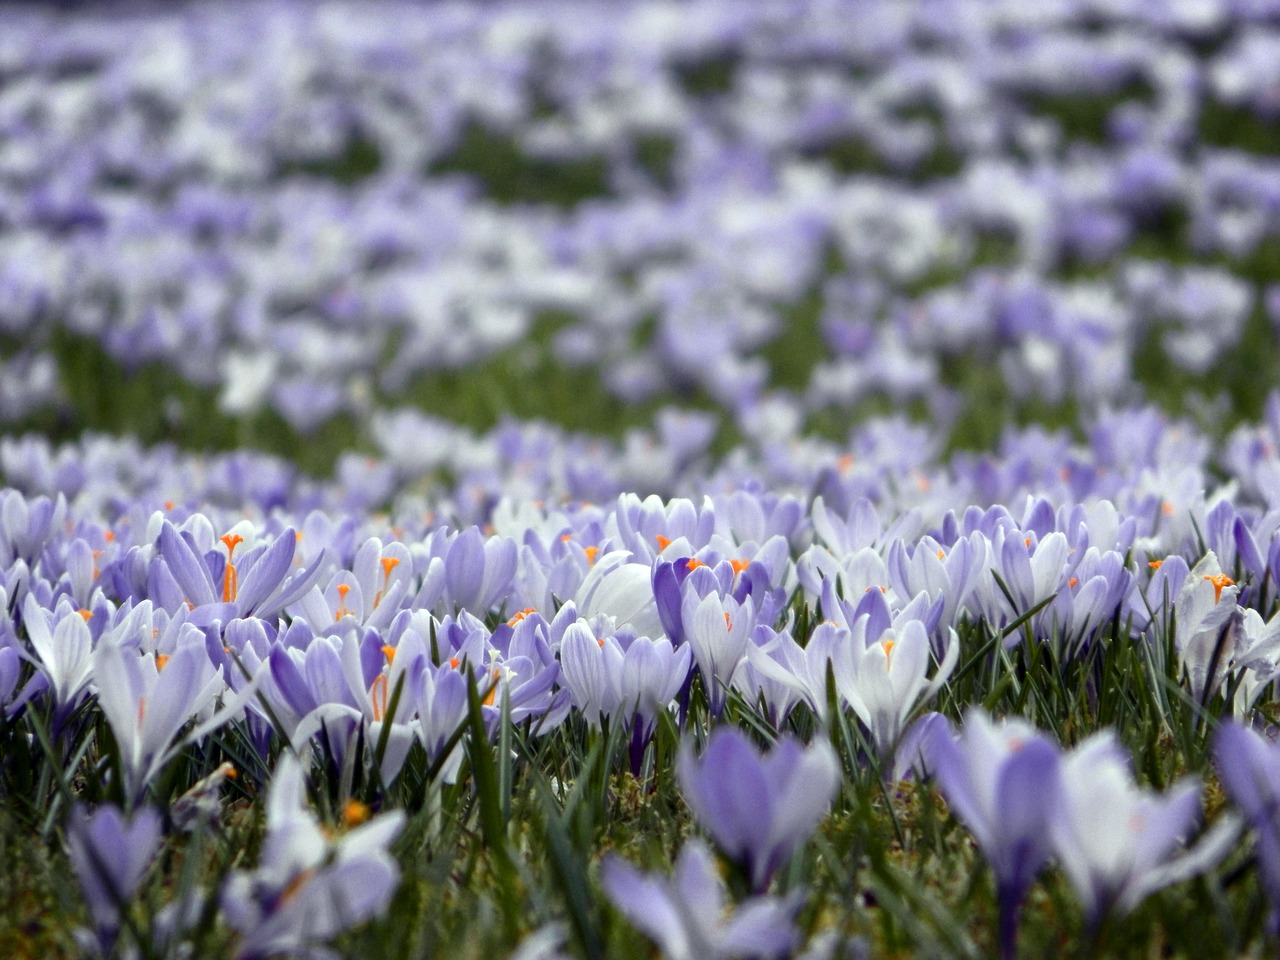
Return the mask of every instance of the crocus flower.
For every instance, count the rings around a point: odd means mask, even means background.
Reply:
[[[1224,817],[1192,849],[1183,848],[1199,817],[1201,784],[1183,779],[1162,796],[1135,785],[1126,754],[1108,730],[1088,738],[1065,757],[1061,769],[1061,787],[1049,821],[1050,836],[1058,860],[1085,907],[1088,926],[1094,930],[1108,912],[1127,913],[1152,892],[1212,868],[1233,845],[1239,827],[1232,817]]]
[[[995,873],[1000,912],[1000,947],[1003,958],[1014,956],[1018,910],[1031,882],[1053,852],[1049,840],[1050,819],[1060,786],[1060,760],[1057,745],[1027,723],[1013,718],[995,724],[981,709],[970,709],[958,739],[945,730],[923,747],[929,767],[952,812],[969,828]]]
[[[917,706],[932,697],[949,677],[958,659],[959,643],[954,630],[948,630],[948,640],[941,660],[931,678],[928,672],[934,657],[925,624],[919,620],[909,620],[876,636],[867,632],[868,617],[864,615],[856,620],[846,642],[833,646],[831,663],[838,692],[865,725],[880,756],[887,758],[900,737],[908,719]]]
[[[1248,826],[1255,831],[1255,847],[1263,888],[1271,903],[1269,925],[1273,935],[1280,934],[1280,744],[1261,735],[1255,729],[1226,721],[1218,728],[1214,744],[1215,763],[1223,788],[1242,814]]]
[[[215,670],[207,657],[201,632],[192,627],[193,636],[170,656],[136,653],[109,641],[101,643],[92,655],[99,704],[120,748],[127,794],[132,799],[139,797],[153,775],[170,758],[170,748],[189,719],[211,705],[215,697],[225,689],[221,668]]]
[[[806,747],[796,740],[785,736],[766,754],[761,754],[738,728],[722,727],[713,732],[701,759],[696,758],[689,740],[683,744],[678,762],[678,776],[684,796],[696,819],[730,859],[744,865],[754,889],[763,892],[775,872],[809,836],[827,812],[840,783],[840,767],[833,748],[823,739]]]
[[[399,869],[387,849],[404,824],[403,811],[385,813],[330,843],[307,805],[304,771],[295,758],[286,753],[277,765],[267,798],[267,834],[263,846],[260,866],[252,872],[240,870],[231,873],[221,890],[221,904],[228,923],[243,936],[236,955],[241,960],[250,960],[310,948],[385,910],[398,882]]]
[[[136,891],[160,844],[161,836],[161,815],[152,807],[140,808],[127,820],[115,806],[104,805],[90,815],[78,804],[72,811],[67,825],[67,844],[73,869],[91,913],[100,950],[104,956],[109,953],[118,929],[120,912]]]
[[[602,885],[613,904],[629,921],[657,943],[666,960],[728,960],[732,958],[779,958],[789,955],[798,941],[793,919],[799,900],[756,895],[734,908],[728,907],[724,882],[716,870],[714,857],[705,844],[695,839],[686,843],[677,859],[674,878],[669,879],[637,870],[618,857],[608,855],[601,867]]]

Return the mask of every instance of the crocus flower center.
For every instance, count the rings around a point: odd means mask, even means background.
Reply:
[[[588,546],[583,548],[587,558],[589,566],[594,564],[597,555],[599,551],[599,547],[595,546]]]
[[[396,653],[397,648],[390,645],[383,645],[381,649],[389,665],[393,663]]]
[[[344,615],[351,615],[352,611],[345,606],[345,600],[351,588],[349,584],[343,583],[337,585],[336,589],[339,596],[339,606],[335,613],[335,622],[341,620]]]
[[[741,574],[744,571],[750,566],[750,561],[744,559],[736,560],[730,560],[731,567],[735,575]]]
[[[536,613],[536,608],[530,607],[517,612],[508,622],[509,626],[514,627],[518,623],[530,615]]]
[[[349,799],[344,806],[342,816],[344,825],[349,829],[364,823],[369,820],[371,813],[370,808],[366,804],[354,799]]]
[[[164,668],[170,660],[170,655],[160,654],[156,654],[155,659],[155,663],[157,671],[165,669]]]
[[[1235,581],[1223,574],[1219,574],[1215,576],[1206,575],[1203,579],[1213,584],[1215,592],[1215,604],[1219,602],[1222,590],[1228,586],[1234,585]]]
[[[374,603],[375,608],[379,605],[384,593],[389,585],[389,580],[392,572],[401,561],[395,557],[385,557],[381,559],[381,563],[384,573],[382,588],[376,593]]]
[[[659,534],[660,535],[655,535],[655,539],[659,547],[660,552],[665,550],[672,541],[671,539]]]
[[[686,562],[686,566],[689,571],[697,570],[696,569],[706,565],[704,562],[696,558],[691,558]]]
[[[886,667],[890,666],[891,662],[891,652],[896,642],[895,640],[885,640],[880,642],[885,655],[886,661]]]

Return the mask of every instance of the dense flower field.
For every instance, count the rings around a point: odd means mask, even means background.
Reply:
[[[1280,4],[1261,0],[832,0],[392,4],[273,2],[0,8],[0,953],[13,956],[192,957],[777,958],[1274,955],[1280,927]]]

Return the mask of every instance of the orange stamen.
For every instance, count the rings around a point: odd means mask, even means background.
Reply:
[[[393,664],[397,649],[398,648],[388,645],[382,645],[381,650],[386,658],[388,664]]]
[[[1158,570],[1162,565],[1164,561],[1157,559],[1149,562],[1148,566],[1154,570]]]
[[[348,829],[364,823],[370,819],[371,813],[370,809],[366,804],[354,799],[349,799],[344,806],[342,816],[344,824]]]
[[[528,616],[537,612],[536,608],[530,607],[517,612],[508,622],[508,625],[513,627]]]
[[[155,657],[155,662],[157,671],[165,669],[164,668],[170,660],[170,655],[161,654],[157,653]]]
[[[76,612],[87,622],[92,618],[93,614],[89,609],[81,608]]]
[[[228,549],[228,559],[224,571],[224,578],[222,599],[224,603],[230,603],[235,601],[238,588],[238,580],[236,568],[232,561],[236,546],[243,542],[243,537],[237,534],[226,534],[219,539]]]
[[[1234,585],[1235,581],[1224,574],[1213,576],[1205,575],[1203,579],[1213,584],[1215,591],[1215,604],[1219,602],[1222,590],[1228,586]]]
[[[697,558],[691,558],[687,561],[686,566],[689,571],[693,571],[700,567],[706,566],[706,564]]]
[[[383,720],[387,709],[388,689],[388,682],[386,676],[380,674],[373,682],[369,691],[374,721],[379,722]]]
[[[1069,579],[1068,584],[1070,588],[1075,588],[1079,582],[1077,577],[1073,577]]]
[[[886,665],[889,666],[891,652],[896,642],[893,640],[886,640],[881,642],[881,645],[884,651],[886,658]]]
[[[732,568],[735,575],[740,574],[750,566],[750,561],[744,559],[738,560],[730,560],[731,569]]]
[[[659,548],[660,552],[666,549],[672,541],[671,539],[661,535],[654,535]]]
[[[593,565],[600,548],[596,546],[588,546],[583,549],[587,557],[589,565]]]

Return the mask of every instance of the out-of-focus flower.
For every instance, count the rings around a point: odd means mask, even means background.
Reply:
[[[1242,814],[1248,827],[1255,832],[1254,847],[1261,872],[1262,886],[1272,905],[1268,923],[1273,935],[1280,932],[1280,743],[1267,739],[1251,728],[1227,721],[1218,729],[1214,744],[1215,765],[1223,788]]]
[[[1065,756],[1061,769],[1061,789],[1048,824],[1057,859],[1084,905],[1088,925],[1095,928],[1108,912],[1127,913],[1151,893],[1216,866],[1235,841],[1239,826],[1233,817],[1224,817],[1192,848],[1184,846],[1200,816],[1200,783],[1188,780],[1180,781],[1162,796],[1135,785],[1126,754],[1109,730],[1091,737]]]
[[[307,805],[304,770],[289,753],[278,762],[267,798],[267,831],[258,868],[253,871],[236,870],[226,879],[221,892],[221,904],[228,923],[242,935],[236,955],[241,960],[250,960],[308,949],[385,910],[397,885],[400,870],[387,849],[404,824],[403,811],[386,812],[330,842]]]
[[[600,870],[605,891],[614,905],[629,921],[657,943],[666,960],[729,960],[733,958],[767,960],[785,957],[795,949],[798,937],[793,918],[801,902],[796,897],[755,896],[732,908],[728,905],[724,883],[716,870],[713,854],[703,842],[694,839],[684,845],[677,860],[674,877],[669,879],[637,870],[616,856],[607,856]]]
[[[1033,879],[1052,854],[1049,829],[1060,785],[1060,758],[1057,745],[1027,723],[1013,718],[994,724],[983,711],[974,707],[966,713],[964,725],[958,739],[946,729],[934,734],[923,748],[931,771],[952,812],[969,828],[995,873],[1000,912],[1000,947],[1003,958],[1014,956],[1018,910]]]
[[[682,747],[678,763],[678,776],[683,793],[696,819],[728,857],[744,867],[755,890],[764,891],[776,871],[810,835],[826,813],[840,783],[840,767],[833,748],[823,739],[806,747],[796,740],[785,736],[767,754],[761,754],[742,732],[732,727],[722,727],[712,733],[702,758],[696,758],[689,740]]]
[[[97,944],[103,956],[109,954],[118,932],[120,913],[136,891],[160,844],[162,831],[160,814],[152,807],[140,808],[127,820],[115,806],[104,805],[91,814],[78,804],[72,809],[67,828],[67,844],[73,869],[92,916]]]

